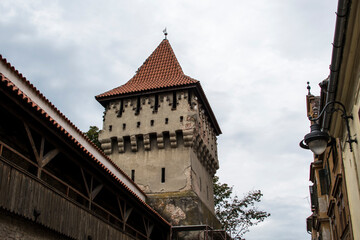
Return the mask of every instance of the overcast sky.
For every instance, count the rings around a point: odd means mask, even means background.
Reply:
[[[235,192],[241,196],[249,190],[260,189],[264,195],[259,208],[271,212],[271,217],[261,224],[255,227],[246,235],[248,240],[286,240],[311,239],[306,231],[305,218],[311,214],[309,203],[309,166],[312,156],[309,152],[299,148],[298,143],[309,130],[305,106],[306,82],[310,81],[314,95],[319,95],[318,83],[328,76],[336,16],[337,0],[225,0],[221,1],[189,0],[156,1],[144,0],[111,0],[107,1],[93,0],[82,1],[74,0],[49,1],[45,0],[0,0],[0,53],[30,81],[81,130],[86,131],[91,124],[102,128],[103,107],[93,98],[98,94],[123,84],[130,79],[163,38],[162,30],[167,27],[169,40],[185,74],[200,81],[221,127],[223,133],[218,139],[220,169],[218,173],[220,180],[234,186]]]

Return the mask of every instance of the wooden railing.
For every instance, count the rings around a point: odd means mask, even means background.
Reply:
[[[90,200],[87,196],[68,184],[58,177],[43,168],[40,179],[37,176],[38,165],[27,157],[1,141],[0,142],[0,161],[1,161],[12,167],[46,187],[74,204],[116,228],[123,233],[123,226],[126,232],[124,233],[136,238],[137,239],[147,239],[146,235],[145,235],[130,225],[125,223],[125,228],[124,226],[124,222],[118,217],[93,201],[89,204]]]

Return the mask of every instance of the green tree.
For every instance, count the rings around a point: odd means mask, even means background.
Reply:
[[[249,227],[256,225],[265,220],[271,214],[264,211],[258,210],[255,206],[255,202],[260,202],[263,195],[260,190],[249,191],[241,200],[237,195],[233,194],[233,187],[229,187],[228,184],[219,182],[219,179],[216,175],[213,180],[214,188],[214,192],[215,212],[223,227],[223,229],[230,233],[233,238],[239,240],[244,239],[243,237],[245,233],[249,232]]]
[[[99,130],[100,131],[98,127],[94,126],[90,126],[88,131],[83,133],[97,146],[97,147],[101,149],[101,145],[98,139],[99,134]]]

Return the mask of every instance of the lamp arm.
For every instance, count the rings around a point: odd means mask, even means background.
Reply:
[[[312,121],[317,121],[323,114],[328,107],[329,106],[332,104],[338,104],[342,107],[337,109],[334,108],[332,111],[336,111],[340,110],[342,113],[344,118],[352,118],[351,116],[347,116],[346,110],[344,105],[341,102],[337,101],[331,101],[329,102],[325,105],[323,109],[318,116],[319,117],[313,118],[310,116],[309,115],[309,120]]]
[[[353,141],[355,143],[357,143],[357,139],[356,138],[352,139],[351,136],[349,121],[348,118],[353,119],[352,115],[347,115],[345,106],[340,102],[338,101],[330,101],[325,105],[323,109],[320,113],[318,117],[314,118],[313,119],[310,115],[309,118],[309,120],[315,122],[313,121],[317,121],[323,114],[330,104],[338,104],[342,107],[340,108],[334,108],[333,107],[332,112],[339,111],[339,109],[342,113],[342,117],[345,121],[348,135],[348,139],[347,141],[349,144],[351,153],[353,150],[352,145]]]

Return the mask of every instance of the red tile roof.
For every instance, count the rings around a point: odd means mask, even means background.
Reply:
[[[158,89],[165,88],[182,86],[189,85],[193,85],[200,82],[184,74],[168,40],[164,39],[138,70],[136,74],[128,82],[123,85],[96,96],[97,101],[103,99],[101,98],[111,97],[124,94],[139,92]]]

